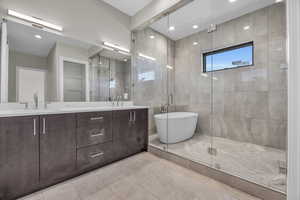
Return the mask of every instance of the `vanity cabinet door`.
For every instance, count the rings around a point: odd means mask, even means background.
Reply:
[[[75,114],[62,114],[60,115],[48,115],[40,117],[40,179],[42,184],[50,184],[55,183],[64,179],[64,178],[74,174],[76,167],[76,119]]]
[[[39,146],[38,121],[39,117],[32,116],[18,117],[0,118],[0,199],[2,200],[14,199],[19,196],[27,193],[36,189],[39,182]]]
[[[115,111],[113,115],[113,142],[116,159],[120,159],[139,152],[143,150],[146,150],[147,146],[147,142],[148,120],[148,113],[147,109],[136,109],[138,110],[133,110]]]
[[[148,139],[148,110],[146,109],[135,109],[137,110],[132,110],[132,118],[131,129],[130,134],[128,138],[128,146],[130,154],[133,154],[147,149]]]
[[[113,114],[113,140],[114,158],[116,159],[120,159],[125,157],[129,155],[127,139],[128,137],[131,133],[131,111],[129,110],[124,110],[120,111],[114,111]]]

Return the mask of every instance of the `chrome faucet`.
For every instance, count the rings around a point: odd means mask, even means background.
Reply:
[[[167,113],[168,111],[168,105],[166,104],[162,105],[161,104],[160,111],[162,113]]]
[[[117,106],[121,105],[120,104],[120,102],[122,97],[121,96],[117,96]]]
[[[34,101],[34,105],[35,109],[38,109],[38,97],[37,93],[34,93],[34,97],[33,95]]]

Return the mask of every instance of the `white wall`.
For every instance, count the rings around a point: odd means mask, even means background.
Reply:
[[[101,43],[101,41],[106,41],[113,42],[128,48],[130,47],[130,17],[100,0],[0,0],[0,12],[7,13],[7,9],[13,9],[22,13],[41,18],[64,27],[64,33],[65,35],[73,38],[91,43]]]

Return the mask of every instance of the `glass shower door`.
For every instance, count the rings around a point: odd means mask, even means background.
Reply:
[[[149,106],[149,145],[164,151],[167,150],[168,139],[167,122],[168,103],[167,84],[167,70],[166,66],[167,60],[167,39],[162,35],[149,28],[144,29],[133,33],[133,42],[134,52],[132,76],[133,78],[133,101],[135,105]]]
[[[212,33],[214,50],[210,54],[212,61],[212,119],[213,147],[215,154],[213,158],[214,167],[225,172],[249,181],[284,193],[286,189],[286,126],[287,118],[286,114],[287,100],[286,66],[286,46],[285,2],[280,2],[236,18],[218,25],[216,30]]]

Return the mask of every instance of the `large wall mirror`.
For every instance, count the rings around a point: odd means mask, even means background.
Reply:
[[[109,101],[117,98],[123,101],[130,101],[131,97],[131,54],[118,51],[112,48],[108,48],[103,45],[96,45],[72,39],[55,32],[51,32],[9,20],[7,22],[7,34],[9,51],[8,60],[8,98],[8,102],[33,102],[36,97],[42,102],[74,102],[97,101]]]

